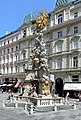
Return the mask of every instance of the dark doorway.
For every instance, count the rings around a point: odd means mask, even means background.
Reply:
[[[61,78],[57,78],[55,82],[55,90],[56,94],[57,94],[61,97],[63,97],[63,80]]]

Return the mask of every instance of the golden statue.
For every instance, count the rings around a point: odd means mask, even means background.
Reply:
[[[48,15],[43,11],[44,12],[40,12],[39,16],[37,17],[36,24],[38,29],[42,29],[46,26],[48,22],[47,17],[48,19]]]
[[[43,94],[45,95],[49,95],[50,87],[49,82],[47,80],[43,85]]]

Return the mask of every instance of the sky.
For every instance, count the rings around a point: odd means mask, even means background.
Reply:
[[[47,13],[52,11],[54,9],[55,1],[56,0],[0,0],[0,37],[4,36],[7,30],[8,31],[14,31],[16,30],[22,25],[23,21],[24,18],[27,14],[42,11],[40,10],[46,9]]]

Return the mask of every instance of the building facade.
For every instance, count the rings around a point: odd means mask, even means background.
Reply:
[[[48,12],[49,17],[48,24],[44,30],[44,38],[46,45],[48,61],[50,73],[48,74],[52,74],[54,78],[54,82],[59,79],[63,82],[63,85],[66,82],[81,82],[81,2],[80,0],[76,0],[76,1],[59,5],[54,8],[54,10],[49,13]],[[35,42],[35,37],[34,32],[36,27],[35,20],[35,19],[28,18],[28,16],[25,17],[25,22],[20,27],[17,31],[11,33],[1,38],[0,39],[0,64],[1,76],[1,80],[3,80],[3,78],[16,78],[21,80],[22,81],[26,79],[26,74],[27,70],[31,70],[31,59],[30,59],[32,47],[34,46]]]
[[[53,12],[51,12],[51,24],[52,26],[50,31],[52,35],[52,39],[50,41],[50,63],[51,73],[54,73],[55,83],[56,84],[58,83],[59,84],[59,80],[61,81],[61,85],[63,80],[63,82],[64,90],[74,90],[76,91],[77,86],[74,85],[74,83],[76,83],[81,82],[81,26],[81,7],[81,1],[75,1],[70,3],[64,4],[63,4],[55,8]],[[65,86],[64,87],[64,83],[69,82],[72,84],[71,85],[69,84]],[[56,87],[57,91],[60,92],[59,88],[61,86],[59,85],[58,89],[56,85]]]

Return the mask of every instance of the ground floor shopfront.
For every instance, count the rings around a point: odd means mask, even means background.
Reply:
[[[81,82],[74,83],[72,82],[66,82],[68,83],[64,83],[64,90],[65,96],[68,92],[69,93],[69,97],[78,98],[78,97],[81,92]]]
[[[68,71],[70,72],[66,71],[68,72],[64,71],[60,71],[59,73],[59,71],[54,73],[54,77],[55,89],[56,93],[60,96],[66,96],[66,93],[69,92],[71,97],[76,97],[77,96],[80,91],[81,93],[81,71],[76,70],[74,71]],[[65,87],[68,86],[67,88]]]

